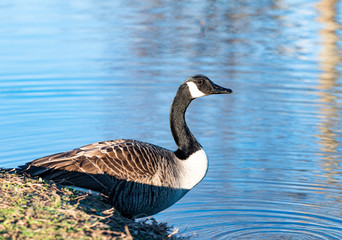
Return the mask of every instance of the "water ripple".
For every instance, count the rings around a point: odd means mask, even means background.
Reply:
[[[197,234],[200,239],[315,239],[341,239],[342,186],[341,77],[341,5],[339,1],[314,1],[294,0],[272,1],[125,1],[72,1],[68,3],[57,1],[37,1],[27,0],[25,4],[15,0],[8,4],[0,4],[0,167],[14,167],[39,157],[107,139],[132,138],[146,141],[169,148],[175,148],[168,124],[169,107],[179,83],[192,74],[203,73],[218,83],[233,89],[235,93],[227,97],[213,96],[195,101],[191,104],[186,117],[190,128],[208,153],[211,164],[206,178],[178,203],[155,217],[159,220],[168,222],[190,234]]]
[[[342,239],[342,217],[338,217],[326,216],[327,212],[317,213],[313,213],[313,209],[321,207],[320,206],[268,201],[254,200],[248,200],[235,198],[229,199],[229,203],[225,205],[218,204],[214,202],[198,203],[185,203],[180,205],[177,210],[172,212],[172,215],[180,215],[173,221],[188,223],[185,231],[189,234],[193,234],[200,239],[205,239],[210,237],[210,239],[309,239],[313,240],[324,239]],[[201,219],[206,219],[205,223]],[[187,208],[192,210],[186,210]]]

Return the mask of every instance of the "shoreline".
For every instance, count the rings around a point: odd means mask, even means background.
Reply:
[[[12,174],[0,169],[0,240],[5,239],[105,239],[170,239],[174,240],[189,239],[189,237],[179,236],[178,229],[163,222],[159,222],[152,217],[142,220],[132,220],[124,218],[110,205],[105,202],[103,197],[99,195],[93,195],[86,192],[76,190],[70,187],[59,185],[39,179],[31,178],[21,174]]]

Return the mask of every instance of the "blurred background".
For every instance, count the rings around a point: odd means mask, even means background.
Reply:
[[[200,73],[206,75],[218,84],[233,89],[234,93],[226,96],[211,96],[193,101],[187,113],[188,126],[205,149],[211,162],[206,178],[175,205],[154,216],[159,221],[167,221],[186,235],[203,239],[342,239],[342,130],[341,45],[342,3],[338,0],[241,0],[219,1],[211,0],[173,1],[169,0],[125,1],[105,1],[75,0],[69,1],[5,0],[0,2],[0,167],[14,167],[45,155],[68,150],[101,140],[124,138],[138,139],[176,150],[169,128],[169,108],[179,85],[189,76]]]

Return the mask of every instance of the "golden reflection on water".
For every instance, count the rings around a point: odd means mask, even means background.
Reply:
[[[339,162],[338,156],[335,154],[340,143],[337,139],[336,129],[338,129],[340,125],[337,98],[333,90],[338,85],[338,81],[340,74],[338,70],[338,66],[341,62],[340,49],[337,43],[341,40],[336,31],[342,27],[336,22],[338,0],[321,0],[316,6],[320,14],[318,21],[322,24],[322,28],[319,33],[321,38],[321,50],[319,56],[321,72],[319,80],[319,89],[322,89],[319,93],[321,106],[320,108],[321,122],[319,126],[320,135],[318,135],[320,145],[323,153],[322,158],[323,167],[328,183],[336,183],[336,178]]]

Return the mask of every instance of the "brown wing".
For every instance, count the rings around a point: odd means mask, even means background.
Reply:
[[[52,155],[35,160],[22,167],[23,171],[27,172],[32,176],[40,176],[46,179],[60,183],[70,185],[86,188],[101,192],[106,193],[112,188],[114,184],[120,180],[151,184],[152,180],[160,169],[160,163],[163,162],[163,156],[172,153],[162,148],[142,142],[134,140],[113,140],[90,144],[70,151]]]

